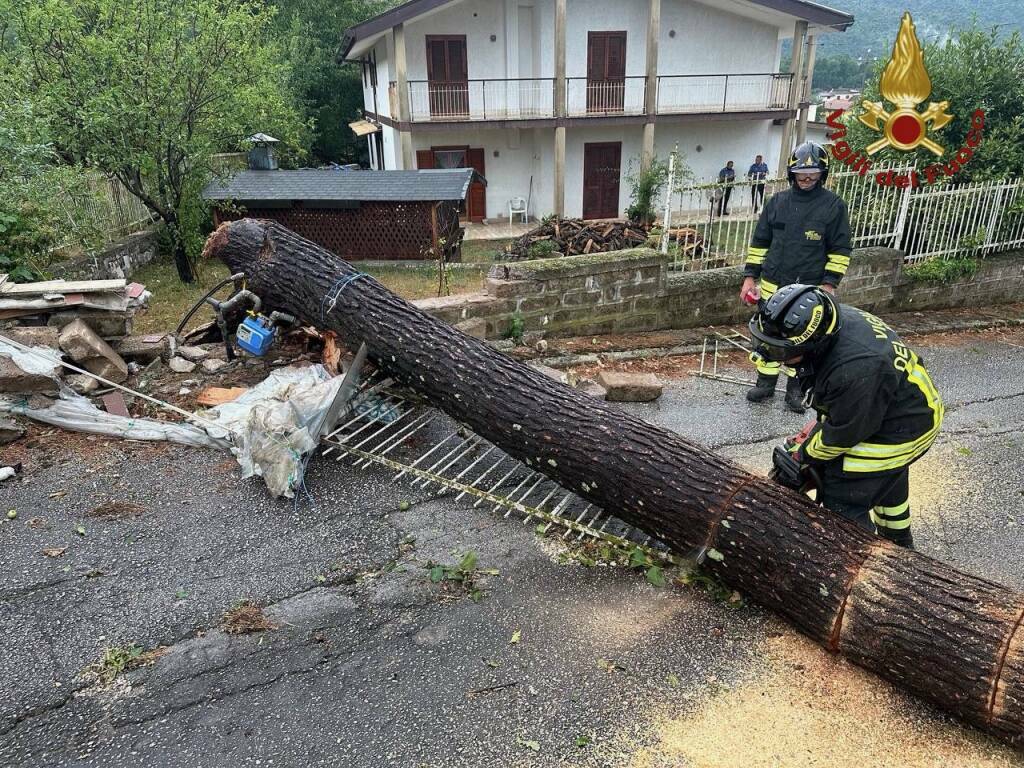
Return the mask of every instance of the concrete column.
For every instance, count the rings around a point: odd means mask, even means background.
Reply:
[[[788,109],[794,114],[797,110],[802,89],[801,76],[804,50],[808,25],[806,20],[800,20],[795,23],[790,71],[793,76],[791,82],[788,103]],[[779,159],[778,176],[783,179],[786,174],[788,161],[793,149],[793,142],[795,131],[795,118],[791,117],[786,120],[782,134]]]
[[[560,122],[564,120],[566,113],[566,0],[555,0],[555,58],[554,115]],[[564,215],[565,207],[565,155],[566,131],[565,124],[555,126],[554,141],[554,157],[553,212],[558,216]]]
[[[641,156],[641,170],[645,170],[649,168],[654,156],[655,126],[654,122],[650,121],[643,125]]]
[[[816,56],[816,35],[808,35],[807,42],[807,57],[802,92],[800,98],[800,114],[798,122],[796,144],[798,145],[806,141],[807,127],[814,69]]]
[[[407,126],[410,121],[411,114],[407,70],[406,47],[405,41],[404,23],[399,23],[393,28],[396,78],[396,88],[398,92],[399,121]],[[404,127],[399,130],[399,135],[401,150],[402,168],[407,170],[414,169],[415,165],[410,132],[408,128]]]
[[[655,132],[654,119],[657,109],[658,47],[660,35],[660,20],[661,0],[650,0],[646,45],[646,69],[645,110],[647,118],[643,131],[640,169],[645,170],[650,167],[654,154],[654,144]]]
[[[565,126],[557,126],[554,130],[554,160],[553,211],[556,216],[563,216],[565,209],[565,160],[566,130]]]

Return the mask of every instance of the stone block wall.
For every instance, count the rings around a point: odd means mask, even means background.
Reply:
[[[130,235],[123,239],[108,246],[94,256],[85,256],[51,265],[47,270],[53,279],[118,279],[129,278],[135,270],[153,260],[158,255],[156,228],[151,228]]]
[[[640,248],[609,253],[498,264],[489,271],[485,292],[418,301],[417,306],[453,324],[473,318],[485,321],[487,338],[500,338],[508,333],[516,317],[521,320],[523,331],[542,331],[551,336],[580,336],[743,323],[752,312],[737,299],[742,277],[739,267],[693,272],[668,271],[669,258],[650,249]],[[903,253],[886,247],[855,250],[849,270],[838,290],[839,300],[874,312],[937,309],[1018,301],[1024,292],[1024,251],[993,254],[979,260],[978,273],[953,283],[915,282],[904,273]]]

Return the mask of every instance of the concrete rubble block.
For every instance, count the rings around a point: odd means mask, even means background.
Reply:
[[[202,361],[201,366],[206,373],[215,373],[229,364],[226,361],[214,358],[210,358]]]
[[[59,375],[59,368],[53,368],[53,377],[42,373],[29,373],[21,369],[11,358],[0,354],[0,393],[25,394],[56,394],[58,390],[58,384],[54,377]]]
[[[179,356],[189,361],[198,363],[203,361],[210,357],[210,351],[201,347],[184,345],[178,348],[177,352]]]
[[[9,443],[21,438],[25,434],[25,430],[12,419],[0,417],[0,444],[4,444]]]
[[[650,402],[660,397],[663,391],[663,384],[654,374],[646,373],[634,373],[618,371],[601,371],[598,377],[598,384],[606,390],[605,399],[609,401],[622,402]]]
[[[486,321],[482,318],[471,318],[457,323],[453,326],[466,335],[480,339],[486,339],[486,334],[487,326]]]
[[[590,379],[586,379],[577,383],[576,388],[588,395],[597,399],[605,399],[607,393],[604,387]]]
[[[573,385],[572,377],[566,372],[557,369],[550,366],[539,363],[529,363],[530,366],[536,370],[563,384],[571,386]]]
[[[105,339],[119,338],[131,334],[132,320],[131,316],[123,312],[96,310],[88,311],[83,310],[79,311],[53,312],[47,321],[47,325],[60,329],[64,328],[77,320],[82,320],[100,336]]]
[[[18,326],[0,331],[1,335],[25,346],[34,347],[43,346],[58,350],[59,346],[59,330],[48,326]]]
[[[116,352],[124,359],[137,361],[147,364],[158,358],[170,358],[170,335],[160,336],[129,336],[122,339],[115,345]]]
[[[195,370],[197,364],[180,357],[173,357],[168,363],[169,368],[176,373],[190,373]]]
[[[66,377],[66,383],[70,386],[78,393],[84,395],[88,395],[96,391],[100,386],[99,382],[95,379],[85,375],[77,374],[73,374]]]
[[[114,383],[122,383],[128,379],[128,367],[123,358],[87,324],[80,319],[66,325],[59,335],[60,348],[85,369]]]

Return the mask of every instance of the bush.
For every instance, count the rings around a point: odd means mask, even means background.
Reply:
[[[639,171],[628,179],[632,183],[631,203],[627,210],[627,216],[630,220],[647,225],[655,219],[657,213],[655,209],[660,195],[668,179],[668,165],[663,161],[654,158],[647,169]]]
[[[904,270],[905,275],[913,282],[951,283],[965,277],[970,278],[975,274],[978,268],[978,261],[972,257],[962,257],[949,259],[934,258],[909,267]]]
[[[557,253],[558,244],[551,240],[543,240],[532,244],[527,249],[526,254],[529,259],[540,259],[553,257]]]

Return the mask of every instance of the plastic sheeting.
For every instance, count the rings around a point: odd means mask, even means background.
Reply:
[[[242,477],[261,476],[272,495],[292,497],[302,481],[304,469],[303,455],[313,450],[319,442],[317,430],[342,384],[343,377],[331,377],[321,364],[305,367],[276,369],[263,381],[233,401],[214,407],[207,416],[232,436],[232,451],[242,468]],[[214,428],[208,428],[209,433],[220,436]]]
[[[88,399],[62,386],[61,398],[48,408],[30,409],[24,399],[0,398],[0,411],[23,415],[41,422],[76,431],[143,441],[164,440],[191,446],[231,450],[239,462],[243,477],[261,476],[272,495],[291,497],[303,481],[304,457],[317,446],[319,439],[317,432],[343,381],[343,377],[331,377],[321,364],[299,368],[289,367],[275,370],[263,381],[233,401],[216,407],[202,415],[205,422],[213,422],[204,429],[187,423],[175,423],[118,416],[99,409]],[[40,361],[26,354],[37,366]]]
[[[98,408],[87,398],[62,386],[61,398],[48,408],[30,409],[24,399],[13,399],[9,397],[0,399],[0,411],[26,416],[34,420],[66,429],[94,434],[144,441],[169,441],[191,446],[227,449],[229,443],[222,439],[216,439],[200,428],[188,424],[131,418],[109,413]]]
[[[59,351],[44,346],[30,347],[31,351],[22,351],[0,337],[0,355],[10,358],[22,370],[29,374],[50,376],[55,378],[55,370],[61,369],[62,355]]]

